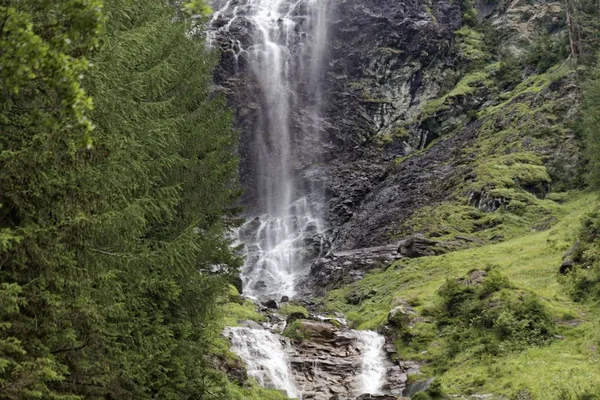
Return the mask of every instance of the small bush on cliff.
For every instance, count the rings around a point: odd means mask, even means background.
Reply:
[[[289,324],[286,328],[283,333],[283,335],[297,342],[301,342],[312,337],[307,333],[303,326],[301,322],[296,320]]]
[[[525,64],[530,65],[535,68],[538,73],[545,73],[549,68],[568,57],[569,53],[568,36],[563,33],[551,35],[547,33],[545,33],[537,37],[531,45],[525,56]]]
[[[477,26],[477,12],[475,8],[475,2],[472,0],[463,0],[461,2],[462,20],[464,25],[469,26]]]
[[[290,303],[286,304],[285,304],[279,309],[279,313],[283,315],[287,316],[295,314],[296,315],[301,316],[306,319],[309,317],[309,313],[307,309],[303,306],[298,304]]]

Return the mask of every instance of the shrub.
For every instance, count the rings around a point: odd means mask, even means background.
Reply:
[[[582,301],[588,299],[600,300],[600,212],[593,212],[584,219],[579,234],[579,241],[580,243],[575,260],[579,262],[577,268],[571,272],[567,278],[570,294],[577,301]]]
[[[310,339],[310,335],[306,332],[301,322],[297,320],[295,320],[287,326],[283,333],[283,335],[297,342],[301,342],[307,339]]]
[[[551,35],[545,32],[536,38],[529,48],[525,56],[525,63],[534,67],[538,73],[545,73],[549,68],[568,57],[569,53],[568,37],[562,33],[560,34]]]
[[[550,314],[534,294],[514,288],[506,277],[492,270],[482,283],[474,285],[467,280],[447,280],[438,292],[441,298],[437,320],[438,329],[448,338],[446,352],[448,357],[452,357],[469,348],[478,353],[497,354],[502,351],[522,348],[529,345],[538,345],[546,343],[553,335],[555,326]]]

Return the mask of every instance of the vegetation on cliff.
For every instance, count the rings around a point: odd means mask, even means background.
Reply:
[[[558,271],[563,255],[577,239],[582,219],[597,206],[594,195],[587,194],[559,206],[563,215],[551,229],[522,235],[510,240],[437,256],[400,260],[386,268],[369,273],[363,280],[331,292],[324,299],[328,308],[343,311],[358,329],[376,329],[394,337],[399,358],[422,361],[422,375],[410,378],[416,381],[429,376],[437,376],[447,394],[491,393],[525,399],[550,399],[575,398],[576,393],[594,395],[600,383],[600,375],[597,367],[597,347],[600,340],[600,310],[595,304],[575,302]],[[388,321],[389,312],[399,305],[412,310],[401,323]],[[357,293],[364,293],[363,301],[357,305],[347,300]],[[570,397],[559,397],[564,390]]]
[[[25,0],[0,4],[0,399],[284,399],[281,393],[260,388],[245,376],[228,376],[232,371],[245,369],[220,332],[242,320],[261,321],[264,317],[228,283],[242,262],[232,253],[226,233],[236,225],[236,133],[223,97],[212,93],[212,75],[217,57],[204,47],[201,29],[187,13],[194,10],[209,11],[204,1],[193,1],[181,9],[166,1],[70,0]],[[442,255],[402,259],[366,275],[364,279],[328,293],[323,300],[329,311],[341,311],[358,329],[377,329],[394,339],[399,358],[420,361],[423,372],[410,380],[437,377],[434,386],[413,397],[422,399],[487,392],[516,399],[595,399],[600,391],[600,213],[596,210],[600,176],[600,64],[597,59],[599,17],[596,0],[567,1],[556,18],[538,18],[525,7],[516,13],[527,33],[527,43],[504,43],[507,34],[479,17],[472,1],[461,2],[463,26],[456,31],[448,57],[455,63],[443,84],[444,92],[423,106],[417,119],[403,122],[382,140],[384,146],[408,140],[416,127],[427,134],[420,151],[397,160],[391,169],[452,137],[465,136],[464,146],[451,162],[458,172],[448,183],[446,199],[419,209],[394,230],[393,239],[417,232],[448,241],[463,237],[459,249]],[[284,333],[299,342],[310,337],[300,322],[291,322]],[[291,302],[280,309],[282,315],[307,318],[308,310]],[[364,94],[364,101],[375,104],[387,101]],[[573,263],[565,264],[562,257],[568,251]]]

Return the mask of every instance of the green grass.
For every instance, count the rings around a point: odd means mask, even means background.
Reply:
[[[230,285],[227,300],[222,306],[223,318],[219,321],[223,328],[230,326],[239,326],[239,321],[246,320],[250,320],[260,322],[265,321],[265,317],[259,313],[257,305],[253,302],[242,297],[234,286]]]
[[[466,96],[470,95],[476,92],[477,89],[481,87],[487,87],[491,85],[491,82],[489,78],[489,73],[484,71],[478,71],[465,75],[455,86],[451,91],[444,95],[428,102],[423,108],[423,115],[427,117],[447,109],[451,106],[451,100],[457,97]]]
[[[230,392],[231,400],[288,400],[289,398],[282,392],[278,390],[271,389],[267,389],[260,387],[254,380],[250,380],[251,383],[247,387],[241,388],[230,383]]]
[[[552,399],[551,394],[557,393],[557,387],[586,389],[600,383],[600,374],[598,348],[600,344],[600,312],[593,306],[574,303],[561,283],[557,271],[566,250],[575,242],[581,218],[597,206],[594,195],[581,194],[568,203],[558,205],[560,217],[557,223],[547,231],[527,233],[502,243],[484,245],[477,248],[457,251],[440,256],[400,260],[385,270],[379,270],[369,274],[361,281],[329,293],[324,300],[329,309],[343,311],[358,329],[375,329],[385,321],[388,311],[405,299],[425,318],[412,329],[421,330],[417,338],[425,338],[421,344],[415,344],[416,350],[400,349],[400,359],[407,355],[432,363],[436,357],[443,357],[443,338],[438,338],[432,321],[427,320],[428,311],[438,306],[440,301],[437,291],[447,278],[462,277],[471,270],[493,265],[518,288],[536,294],[558,324],[559,333],[565,340],[555,340],[549,346],[532,347],[520,352],[511,352],[495,357],[484,357],[468,351],[460,354],[451,362],[451,366],[440,378],[449,394],[462,394],[471,392],[513,395],[524,388],[528,389],[536,399]],[[367,293],[375,288],[378,293],[358,305],[347,304],[346,299],[350,293]],[[565,316],[583,321],[577,328],[559,323]],[[430,374],[435,371],[425,365],[424,372]]]
[[[298,304],[292,303],[287,303],[283,305],[279,308],[279,313],[285,316],[287,316],[293,313],[295,313],[302,314],[305,319],[309,317],[309,313],[307,309],[304,307]]]

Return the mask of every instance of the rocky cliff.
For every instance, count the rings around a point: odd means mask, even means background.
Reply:
[[[535,70],[520,70],[511,83],[502,81],[505,67],[496,52],[515,57],[526,52],[537,35],[548,32],[560,35],[560,4],[551,2],[477,3],[472,11],[486,31],[485,35],[463,24],[464,5],[449,1],[418,2],[414,1],[352,0],[329,4],[328,35],[325,52],[327,60],[322,79],[324,104],[320,119],[316,121],[298,112],[293,115],[294,171],[305,184],[324,186],[323,197],[314,201],[325,205],[334,250],[348,250],[389,244],[414,231],[427,232],[410,221],[425,207],[431,208],[449,200],[458,205],[473,207],[473,213],[494,211],[511,200],[479,189],[488,178],[476,173],[482,166],[481,149],[501,163],[512,162],[500,159],[518,151],[531,159],[514,162],[540,167],[540,174],[531,181],[505,185],[525,196],[530,192],[539,199],[554,186],[574,186],[574,177],[564,171],[578,169],[578,145],[568,128],[555,132],[541,132],[557,120],[568,121],[569,107],[578,95],[566,68],[536,78]],[[244,134],[251,131],[262,102],[241,48],[248,46],[253,27],[237,18],[227,35],[218,37],[223,51],[217,79],[229,95],[242,135],[242,180],[251,206],[253,194],[252,163],[245,155],[253,139]],[[496,133],[513,142],[509,147],[486,142]],[[302,81],[297,85],[299,102],[307,98],[308,82]],[[306,141],[306,126],[319,132],[318,140]],[[307,154],[318,155],[319,163],[310,162]],[[507,180],[520,180],[514,176],[506,176]]]

